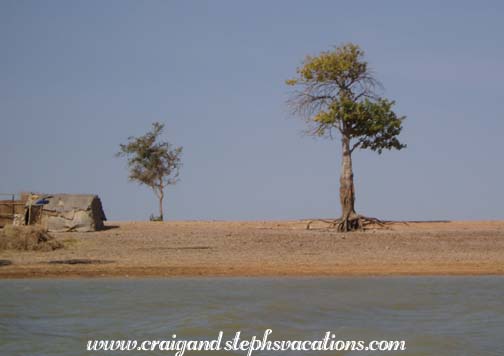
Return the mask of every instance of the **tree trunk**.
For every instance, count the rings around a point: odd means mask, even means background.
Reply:
[[[163,221],[164,217],[163,216],[163,202],[164,194],[163,190],[161,190],[159,196],[159,221]]]
[[[342,141],[342,164],[340,182],[340,200],[342,213],[340,221],[338,225],[338,231],[344,232],[356,230],[362,228],[359,215],[355,211],[355,193],[353,177],[352,162],[350,146],[350,139],[343,134]]]

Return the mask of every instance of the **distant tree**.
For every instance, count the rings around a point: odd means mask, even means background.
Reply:
[[[364,53],[357,44],[348,43],[331,51],[321,53],[315,57],[308,56],[297,70],[297,75],[294,79],[286,80],[287,84],[296,88],[288,102],[294,114],[301,116],[309,123],[307,133],[316,136],[333,138],[334,133],[339,133],[342,146],[342,164],[340,182],[340,201],[342,214],[336,225],[339,231],[350,231],[362,228],[364,217],[355,212],[355,194],[352,165],[352,154],[355,149],[370,149],[381,154],[384,149],[401,149],[407,147],[397,139],[402,129],[402,123],[405,118],[397,115],[392,109],[395,102],[378,96],[377,91],[381,86],[363,59]]]
[[[181,161],[182,147],[172,148],[171,143],[159,141],[160,137],[164,128],[164,124],[156,122],[152,124],[152,129],[144,135],[139,137],[129,137],[127,144],[120,144],[120,151],[115,155],[119,157],[127,157],[130,171],[129,175],[129,179],[145,185],[151,188],[159,199],[159,216],[156,220],[163,221],[163,208],[164,190],[168,185],[172,185],[178,183],[179,170],[181,166]]]

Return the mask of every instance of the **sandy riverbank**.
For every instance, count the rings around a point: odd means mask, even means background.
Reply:
[[[504,221],[480,222],[424,222],[392,223],[385,229],[377,229],[364,232],[341,234],[324,228],[324,224],[314,224],[312,230],[305,230],[305,221],[227,222],[184,221],[163,223],[147,222],[108,222],[108,230],[91,233],[62,233],[53,234],[67,246],[63,249],[50,252],[28,252],[0,251],[0,259],[10,260],[12,265],[0,267],[0,278],[76,277],[125,276],[133,277],[166,276],[348,276],[371,275],[463,275],[504,274]],[[66,265],[48,263],[53,260],[84,259],[99,260],[107,263]]]

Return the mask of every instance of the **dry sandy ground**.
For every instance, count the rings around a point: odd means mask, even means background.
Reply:
[[[63,249],[50,252],[28,252],[6,251],[0,252],[0,259],[12,260],[13,265],[0,267],[0,278],[128,276],[132,277],[165,276],[331,276],[386,275],[461,275],[504,274],[504,221],[474,222],[425,222],[391,223],[387,229],[374,229],[363,232],[341,234],[325,228],[326,224],[316,223],[313,230],[305,230],[306,221],[225,222],[185,221],[181,222],[108,222],[108,230],[91,233],[62,233],[53,234],[67,246]],[[110,263],[69,265],[49,264],[51,260],[88,259],[105,261]]]

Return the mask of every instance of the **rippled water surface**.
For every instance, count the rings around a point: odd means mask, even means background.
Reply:
[[[237,278],[197,279],[93,279],[71,280],[0,280],[0,355],[116,355],[111,352],[93,353],[84,351],[88,339],[170,339],[175,332],[181,339],[213,339],[220,330],[224,330],[224,339],[230,339],[236,331],[242,331],[243,337],[260,336],[268,328],[273,330],[272,339],[297,339],[310,340],[321,339],[326,331],[331,331],[340,339],[372,340],[377,339],[406,339],[407,351],[394,354],[407,355],[504,355],[504,277],[378,277],[374,278],[241,279]],[[314,355],[391,355],[394,353],[338,352],[319,352]],[[173,355],[173,352],[125,352],[121,355]],[[223,353],[195,352],[184,355],[217,355]],[[287,355],[287,352],[269,352],[275,355]]]

